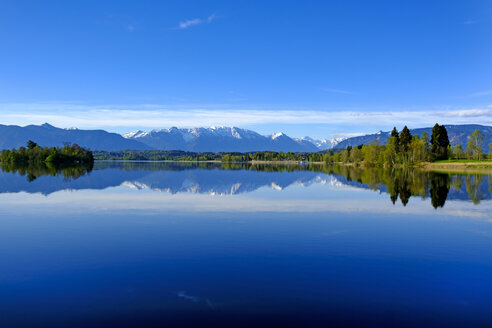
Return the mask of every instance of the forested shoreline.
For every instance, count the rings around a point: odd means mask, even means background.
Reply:
[[[66,145],[62,147],[41,147],[33,141],[28,141],[26,147],[20,147],[19,149],[5,150],[0,153],[0,161],[2,166],[11,165],[23,166],[27,165],[36,166],[44,166],[49,165],[54,166],[90,164],[94,162],[94,157],[92,152],[77,145]]]

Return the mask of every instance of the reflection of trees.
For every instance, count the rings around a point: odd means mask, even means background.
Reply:
[[[451,184],[455,190],[461,190],[463,183],[463,177],[461,176],[455,175],[451,177]]]
[[[419,196],[425,199],[428,194],[429,173],[421,171],[409,169],[383,168],[379,167],[369,168],[345,166],[334,166],[329,169],[329,173],[334,173],[344,176],[349,182],[353,180],[367,185],[371,190],[381,190],[384,185],[386,187],[386,191],[390,196],[391,201],[395,204],[399,197],[404,207],[412,196]]]
[[[469,199],[475,204],[479,204],[482,199],[483,199],[483,195],[480,187],[482,182],[482,176],[480,175],[467,175],[465,179],[465,184]]]
[[[463,191],[461,186],[466,185],[466,191],[470,200],[477,205],[484,197],[481,187],[483,180],[483,175],[466,175],[436,173],[407,168],[369,168],[345,166],[332,166],[324,169],[329,173],[337,174],[345,177],[348,182],[355,181],[365,184],[371,189],[380,191],[382,186],[386,186],[386,191],[390,196],[391,201],[395,204],[398,198],[405,207],[411,197],[420,197],[425,200],[430,194],[432,205],[436,208],[445,206],[444,205],[451,187],[458,191]],[[492,176],[488,176],[489,189],[492,193]]]
[[[5,163],[1,162],[1,169],[6,172],[17,173],[22,176],[26,176],[28,182],[32,182],[41,176],[56,176],[60,175],[67,179],[71,179],[75,180],[84,175],[92,171],[93,167],[93,163],[90,163],[73,166],[73,165],[68,166],[66,165],[57,165],[49,163],[44,164],[23,164]]]
[[[437,209],[439,207],[443,207],[445,203],[449,190],[449,176],[446,174],[441,174],[435,173],[431,178],[431,185],[430,189],[431,201],[433,207]]]

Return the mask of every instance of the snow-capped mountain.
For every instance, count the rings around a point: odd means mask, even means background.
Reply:
[[[159,129],[146,132],[140,130],[124,134],[123,137],[140,142],[154,149],[179,150],[201,152],[239,152],[262,151],[280,151],[307,152],[320,151],[314,144],[310,142],[293,139],[281,132],[268,136],[264,136],[250,130],[233,127],[188,128],[186,129],[173,127],[168,129]]]
[[[296,139],[295,140],[299,142],[308,142],[313,144],[320,150],[325,150],[334,148],[337,144],[346,139],[342,137],[327,139],[314,139],[310,137],[306,136],[305,137]]]

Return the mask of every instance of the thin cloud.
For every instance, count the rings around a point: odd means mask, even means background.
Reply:
[[[491,116],[492,118],[492,109],[467,109],[463,110],[451,111],[443,114],[445,115],[443,116],[450,117],[469,117],[467,118],[478,117]]]
[[[479,23],[479,20],[467,19],[469,20],[464,21],[462,24],[466,25],[470,25]]]
[[[321,88],[321,90],[327,92],[331,93],[346,94],[352,94],[352,92],[345,90],[340,89],[326,88]]]
[[[210,23],[216,19],[216,14],[210,14],[206,19],[198,18],[185,20],[180,22],[177,28],[178,29],[187,29],[191,27],[199,25],[205,23]]]
[[[214,13],[207,17],[207,22],[210,23],[216,18],[216,14]]]
[[[492,95],[492,89],[488,89],[490,90],[481,91],[470,94],[470,97],[481,97],[485,96]]]
[[[179,24],[178,28],[181,29],[186,29],[193,26],[198,25],[204,22],[200,19],[191,19],[189,20],[181,21]]]
[[[0,104],[0,110],[2,114],[2,124],[26,125],[31,124],[41,124],[47,122],[56,126],[67,128],[74,126],[81,128],[103,128],[113,131],[127,132],[136,128],[142,128],[149,129],[175,126],[182,127],[197,127],[217,125],[247,127],[254,128],[260,126],[270,125],[273,131],[276,126],[286,125],[302,127],[324,124],[332,134],[363,132],[375,132],[379,130],[385,130],[394,126],[424,127],[433,125],[437,122],[441,124],[469,124],[474,123],[488,125],[492,125],[492,111],[490,107],[477,108],[407,111],[341,111],[305,110],[272,110],[259,107],[244,108],[238,109],[231,106],[209,105],[182,107],[146,104],[129,106],[97,106],[60,103],[46,104]]]

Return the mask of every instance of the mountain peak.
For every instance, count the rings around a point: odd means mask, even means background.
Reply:
[[[41,127],[46,128],[54,129],[55,127],[48,123],[45,123],[41,125]]]
[[[141,130],[137,130],[126,134],[123,134],[122,136],[127,139],[142,137],[142,136],[147,133]]]
[[[274,133],[271,137],[273,139],[277,139],[277,138],[285,136],[286,135],[282,132],[276,132],[278,133]]]

